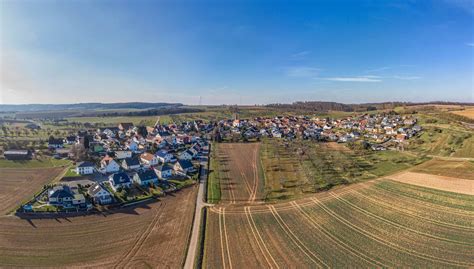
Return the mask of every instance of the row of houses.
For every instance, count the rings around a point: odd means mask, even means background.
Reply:
[[[359,140],[363,140],[375,144],[380,144],[389,141],[396,143],[403,143],[408,139],[416,135],[422,130],[421,126],[417,125],[417,119],[411,115],[407,116],[402,116],[395,113],[381,113],[379,114],[367,114],[336,119],[302,116],[279,116],[270,118],[258,117],[254,119],[229,119],[219,121],[215,139],[218,140],[230,139],[236,135],[249,139],[263,137],[268,137],[292,139],[299,137],[305,139],[311,139],[344,143]]]

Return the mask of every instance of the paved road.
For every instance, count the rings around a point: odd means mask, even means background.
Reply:
[[[198,187],[198,192],[197,196],[194,220],[192,228],[191,236],[184,266],[185,269],[190,269],[194,268],[194,262],[196,258],[197,250],[200,246],[199,245],[199,241],[200,227],[202,216],[202,208],[206,206],[210,206],[210,204],[204,202],[204,198],[205,199],[204,195],[205,191],[207,178],[208,164],[207,157],[205,160],[201,160],[201,174],[200,181]]]

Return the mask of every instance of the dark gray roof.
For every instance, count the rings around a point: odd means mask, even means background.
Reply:
[[[107,191],[98,183],[96,182],[92,184],[88,189],[88,191],[89,195],[93,196],[102,190],[103,190]]]
[[[70,197],[73,198],[74,196],[73,192],[71,190],[68,186],[62,185],[58,186],[56,186],[52,188],[49,192],[49,197],[60,198]]]
[[[138,159],[138,158],[131,157],[129,158],[125,158],[124,161],[126,162],[127,166],[133,166],[140,165],[140,163]]]
[[[136,173],[136,177],[137,176],[139,177],[141,181],[147,181],[157,179],[157,175],[156,174],[153,170],[147,170],[143,171],[140,171]]]
[[[131,182],[129,177],[126,173],[122,172],[118,173],[116,173],[110,176],[112,178],[114,186],[115,185],[127,183],[129,183]]]
[[[193,164],[188,160],[178,160],[178,161],[180,165],[183,169],[188,169],[193,167]]]
[[[157,170],[163,172],[168,170],[172,170],[172,167],[167,164],[164,165],[160,166],[159,166],[155,168]]]
[[[77,167],[95,167],[95,164],[91,162],[87,162],[87,161],[85,162],[81,162],[77,164]]]

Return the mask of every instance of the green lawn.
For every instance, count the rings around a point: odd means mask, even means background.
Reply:
[[[217,203],[220,201],[221,197],[220,183],[219,176],[219,170],[218,163],[215,159],[215,155],[217,151],[218,144],[217,143],[213,143],[211,147],[212,153],[211,151],[210,165],[207,186],[207,202],[210,203]]]
[[[0,159],[0,168],[36,168],[57,167],[66,166],[71,164],[72,163],[68,160],[58,160],[51,158],[47,158],[49,159],[35,160],[18,160],[14,161],[2,159]]]

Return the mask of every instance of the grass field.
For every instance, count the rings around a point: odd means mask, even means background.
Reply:
[[[88,268],[92,267],[109,268],[180,268],[184,262],[186,250],[194,212],[197,188],[192,187],[184,189],[173,196],[168,196],[157,202],[133,208],[127,208],[113,214],[93,215],[78,217],[24,220],[14,216],[0,216],[0,267],[77,267]]]
[[[71,164],[71,162],[67,160],[61,160],[63,159],[58,160],[51,158],[43,158],[45,159],[37,160],[36,159],[30,160],[17,160],[13,161],[13,160],[0,159],[0,168],[38,168],[61,167],[66,166]]]
[[[203,268],[301,268],[332,267],[337,268],[360,267],[413,267],[436,268],[464,268],[474,266],[474,229],[472,225],[474,218],[474,196],[449,193],[410,185],[388,180],[382,180],[347,186],[314,195],[310,198],[276,204],[234,207],[215,207],[208,210]]]
[[[43,186],[51,181],[64,170],[61,168],[51,168],[29,169],[0,168],[0,202],[0,215],[3,215],[13,210],[24,202],[31,200],[32,196],[41,190]]]
[[[376,178],[409,168],[426,160],[426,159],[395,151],[376,152],[361,150],[350,150],[341,144],[333,143],[318,143],[306,140],[296,140],[289,143],[279,140],[265,140],[262,144],[260,155],[265,176],[265,197],[267,201],[280,200],[299,197],[303,195],[329,189],[335,186]]]
[[[474,179],[474,162],[470,161],[458,160],[451,160],[433,159],[415,167],[410,171],[436,175],[466,179]]]

